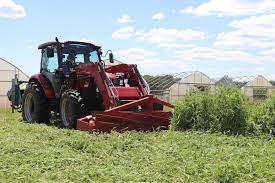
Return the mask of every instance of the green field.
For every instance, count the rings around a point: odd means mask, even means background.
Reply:
[[[13,115],[8,112],[0,111],[0,182],[88,182],[92,181],[99,182],[122,182],[126,181],[141,182],[275,182],[275,141],[266,136],[257,137],[253,136],[246,137],[240,136],[237,137],[220,134],[213,134],[198,132],[179,132],[169,131],[149,133],[145,133],[129,132],[121,134],[117,133],[105,134],[91,134],[78,131],[59,129],[53,126],[34,124],[26,124],[21,121],[18,113]]]

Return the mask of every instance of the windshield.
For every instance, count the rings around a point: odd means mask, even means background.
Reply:
[[[94,62],[98,62],[99,60],[99,56],[97,50],[96,50],[92,47],[87,45],[77,44],[65,44],[62,48],[62,62],[64,62],[69,61],[77,64],[81,63]]]

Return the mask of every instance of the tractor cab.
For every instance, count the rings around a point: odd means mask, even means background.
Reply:
[[[62,42],[56,41],[54,42],[48,42],[40,45],[38,48],[41,49],[41,64],[40,73],[49,80],[52,86],[54,92],[55,98],[59,98],[61,95],[61,88],[63,83],[75,73],[77,67],[81,65],[92,63],[102,63],[101,57],[102,53],[101,51],[101,47],[90,43],[75,41],[70,41]],[[109,57],[111,63],[113,60],[113,56],[110,52]]]
[[[73,67],[77,66],[82,63],[97,62],[101,61],[101,48],[98,46],[88,43],[81,42],[75,41],[60,42],[56,41],[57,42],[48,42],[41,45],[38,48],[42,50],[41,65],[41,71],[54,73],[55,72],[59,70],[64,70],[65,72],[69,72]]]

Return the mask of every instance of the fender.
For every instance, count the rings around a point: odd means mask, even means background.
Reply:
[[[50,83],[46,77],[45,77],[41,74],[35,74],[32,76],[31,77],[29,81],[38,81],[41,86],[42,87],[46,97],[50,99],[56,98],[55,97],[51,84],[50,86]]]

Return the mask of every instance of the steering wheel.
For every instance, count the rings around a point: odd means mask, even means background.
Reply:
[[[77,62],[70,59],[67,59],[66,62],[70,64],[71,67],[81,64],[83,62]]]
[[[72,68],[75,64],[76,63],[72,60],[68,59],[66,59],[66,62],[65,62],[69,68]]]
[[[75,65],[75,60],[71,59],[67,59],[67,62],[68,60],[71,64]]]
[[[75,62],[77,61],[73,62],[76,64],[74,65],[78,65],[83,62]]]

